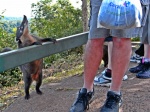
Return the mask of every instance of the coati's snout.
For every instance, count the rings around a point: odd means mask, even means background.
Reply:
[[[18,28],[17,26],[16,37],[16,41],[21,41],[21,36],[27,33],[28,33],[28,21],[26,16],[24,15],[22,22]]]

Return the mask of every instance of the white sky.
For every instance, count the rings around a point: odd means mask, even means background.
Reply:
[[[4,16],[15,17],[22,17],[23,15],[27,15],[27,17],[31,17],[31,4],[33,3],[35,3],[40,0],[0,0],[0,13],[1,15],[2,11],[6,9],[5,13],[3,14]],[[80,7],[81,5],[81,0],[70,0],[75,7]],[[79,3],[77,4],[76,2],[78,1]]]

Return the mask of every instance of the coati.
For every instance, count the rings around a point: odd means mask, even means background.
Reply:
[[[34,61],[33,61],[26,64],[24,64],[20,66],[19,66],[23,74],[24,84],[25,82],[25,99],[29,100],[28,99],[30,98],[29,89],[32,82],[34,79],[36,82],[36,87],[35,87],[37,94],[40,94],[41,96],[42,93],[40,89],[40,87],[42,83],[42,71],[43,63],[43,59],[39,59]],[[42,45],[43,42],[46,42],[50,41],[54,43],[56,42],[56,39],[48,38],[44,38],[42,39],[38,37],[34,36],[29,33],[28,25],[28,21],[26,16],[24,15],[22,22],[18,28],[17,26],[16,36],[16,40],[18,44],[18,48],[21,48],[33,45]]]

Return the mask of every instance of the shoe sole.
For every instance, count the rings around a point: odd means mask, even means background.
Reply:
[[[143,77],[145,76],[136,76],[136,78],[143,79],[149,79],[150,77],[145,77],[147,76]]]

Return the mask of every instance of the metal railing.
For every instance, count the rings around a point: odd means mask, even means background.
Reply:
[[[52,54],[55,54],[63,51],[68,50],[72,48],[78,47],[82,45],[86,44],[88,37],[88,32],[84,32],[86,33],[82,33],[66,37],[58,39],[57,38],[57,43],[54,44],[50,42],[43,43],[43,45],[36,45],[23,48],[10,51],[3,53],[0,54],[0,72],[2,72],[4,71],[18,66],[35,60],[49,56]],[[141,43],[139,42],[132,42],[132,45],[138,45]]]
[[[35,60],[49,56],[52,54],[55,54],[63,51],[68,50],[72,48],[78,47],[84,44],[86,44],[88,37],[88,32],[84,32],[86,33],[82,33],[66,37],[58,39],[57,38],[57,43],[54,44],[50,42],[43,43],[43,45],[37,45],[31,46],[24,48],[18,49],[3,53],[0,54],[0,72],[2,72],[4,71],[18,66]]]

